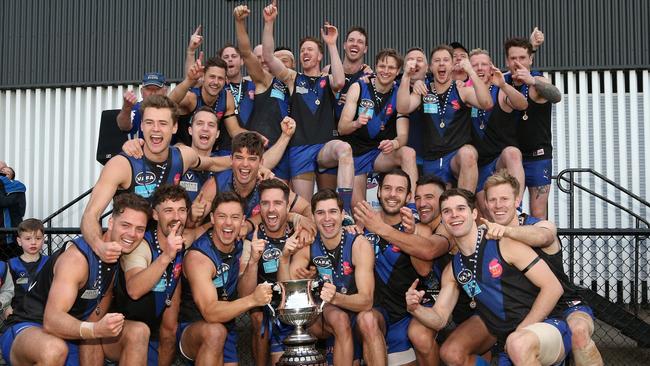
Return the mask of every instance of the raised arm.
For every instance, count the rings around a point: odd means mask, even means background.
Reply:
[[[267,169],[274,169],[281,160],[296,129],[296,123],[294,119],[288,116],[286,116],[280,123],[282,132],[280,136],[276,141],[276,143],[263,153],[264,162],[263,164]]]
[[[263,58],[271,73],[286,84],[291,92],[293,94],[293,82],[296,76],[296,72],[285,67],[281,60],[274,56],[275,47],[273,33],[274,22],[278,15],[278,11],[275,0],[273,0],[272,3],[265,7],[263,13],[265,24],[264,25],[262,41],[263,47]]]
[[[186,115],[192,112],[197,102],[195,93],[188,93],[188,92],[204,74],[204,68],[202,64],[203,52],[200,52],[199,57],[187,70],[184,80],[175,87],[169,94],[169,98],[178,104],[179,108],[179,113],[182,115]]]
[[[360,93],[360,86],[359,82],[356,82],[351,85],[346,94],[345,103],[338,125],[338,131],[340,135],[347,135],[351,134],[358,129],[367,124],[369,119],[369,115],[365,113],[361,113],[356,120],[354,119],[357,113],[357,106]]]
[[[528,102],[525,96],[511,85],[505,82],[505,79],[501,70],[492,65],[491,66],[492,75],[491,78],[491,82],[495,85],[500,88],[500,94],[498,100],[502,109],[507,112],[513,111],[511,109],[522,110],[526,110],[528,107]]]
[[[513,79],[522,81],[529,86],[529,94],[532,99],[539,103],[551,102],[552,103],[557,103],[561,101],[562,95],[558,88],[553,85],[548,79],[542,76],[532,76],[529,70],[518,62],[514,60],[516,69],[513,75]]]
[[[121,109],[119,113],[116,118],[117,123],[118,127],[121,131],[127,132],[132,129],[132,122],[131,115],[132,109],[137,102],[137,97],[133,91],[127,90],[123,96],[123,104]]]
[[[181,152],[181,155],[183,160],[184,172],[190,169],[201,171],[205,171],[220,172],[231,168],[232,166],[231,158],[229,156],[217,157],[200,157],[193,149],[186,146],[178,146]]]
[[[203,41],[203,37],[201,34],[202,29],[202,25],[198,25],[194,32],[191,36],[186,50],[186,54],[184,66],[184,72],[187,73],[195,62],[196,51],[201,45]]]
[[[326,22],[321,30],[321,35],[328,48],[331,61],[329,78],[332,91],[335,93],[339,92],[343,87],[345,83],[345,74],[340,56],[338,52],[336,41],[338,36],[338,31],[336,27]]]
[[[239,280],[238,287],[238,293],[243,296],[253,293],[257,284],[258,272],[258,263],[264,250],[266,242],[262,239],[258,239],[258,230],[256,226],[251,240],[244,241],[244,245],[249,249],[246,250],[250,253],[246,262],[241,264],[245,267]],[[242,261],[244,258],[242,254]]]
[[[404,70],[398,92],[396,109],[399,114],[408,114],[414,111],[420,104],[421,100],[421,96],[415,92],[411,93],[410,88],[411,78],[415,72],[416,64],[415,60],[410,60],[405,63]]]
[[[233,15],[235,19],[235,28],[238,46],[245,65],[249,75],[256,86],[259,84],[263,84],[266,90],[271,85],[272,77],[267,72],[266,74],[256,56],[252,53],[252,49],[249,37],[246,28],[245,19],[250,15],[250,11],[247,5],[238,5],[233,11]]]
[[[418,280],[416,279],[406,293],[406,298],[407,310],[424,325],[432,329],[437,330],[444,328],[447,324],[450,316],[457,302],[459,294],[459,290],[453,275],[451,265],[447,265],[443,271],[441,283],[441,289],[432,309],[419,304],[425,292],[416,290]]]
[[[493,108],[493,100],[488,87],[478,76],[472,67],[468,59],[463,59],[458,66],[468,75],[472,82],[472,87],[463,87],[459,88],[459,93],[464,102],[474,107],[485,110],[489,110]]]

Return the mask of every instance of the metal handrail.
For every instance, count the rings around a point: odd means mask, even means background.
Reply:
[[[62,213],[70,207],[78,202],[87,196],[92,192],[93,188],[92,186],[91,188],[86,191],[74,199],[51,214],[44,219],[42,221],[44,225],[50,224],[53,219],[57,216]]]

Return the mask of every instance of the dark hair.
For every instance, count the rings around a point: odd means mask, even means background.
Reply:
[[[151,217],[151,206],[148,201],[144,198],[134,193],[124,193],[117,196],[113,199],[113,208],[112,217],[117,217],[121,215],[126,209],[130,209],[144,213],[147,215],[147,219]]]
[[[532,45],[528,39],[520,37],[515,37],[506,40],[504,46],[506,58],[508,56],[508,52],[510,48],[515,47],[525,48],[526,49],[529,56],[532,55],[533,49]]]
[[[321,41],[321,40],[318,39],[313,37],[308,36],[301,39],[299,45],[299,49],[301,49],[303,44],[308,41],[310,41],[316,43],[320,52],[323,53],[324,53],[323,45]]]
[[[315,212],[317,203],[323,201],[331,199],[335,199],[337,201],[337,205],[340,210],[343,211],[343,202],[339,195],[335,191],[331,189],[322,189],[312,196],[311,201],[311,206],[312,214]]]
[[[223,52],[228,48],[233,48],[236,52],[237,54],[241,56],[241,52],[240,52],[239,48],[231,43],[226,43],[223,47],[219,49],[217,53],[218,57],[222,58],[223,56]]]
[[[348,40],[347,39],[352,32],[358,32],[364,36],[365,40],[366,46],[368,45],[368,35],[366,29],[360,26],[354,26],[350,28],[349,28],[345,36],[344,42]]]
[[[394,168],[389,171],[384,173],[380,173],[378,180],[379,188],[378,193],[379,195],[379,191],[383,185],[384,180],[386,176],[393,175],[401,176],[406,178],[407,182],[407,193],[411,193],[411,183],[409,175],[403,170],[400,168]]]
[[[214,212],[218,206],[224,203],[233,202],[239,203],[242,209],[242,213],[246,211],[246,206],[244,200],[236,193],[232,191],[225,191],[223,192],[219,192],[216,197],[212,204],[211,208],[211,212],[214,213]]]
[[[177,104],[171,99],[164,95],[160,95],[154,94],[143,100],[140,106],[140,112],[141,116],[144,116],[144,113],[147,108],[164,109],[169,109],[171,112],[173,124],[177,122],[179,114]]]
[[[443,192],[447,189],[446,184],[442,179],[435,175],[425,175],[419,177],[416,186],[419,186],[431,184],[438,186]]]
[[[165,201],[170,200],[175,202],[180,200],[184,200],[187,208],[189,209],[191,205],[191,202],[185,188],[179,185],[163,184],[158,187],[154,192],[151,199],[153,209],[154,208]]]
[[[233,155],[237,152],[242,152],[243,149],[246,148],[249,154],[258,156],[262,159],[264,152],[264,143],[261,137],[257,132],[248,131],[237,134],[232,140],[231,149]]]
[[[288,51],[292,53],[293,53],[292,49],[288,47],[284,46],[279,46],[274,49],[274,53],[280,51]]]
[[[265,190],[274,189],[278,189],[282,190],[285,201],[288,202],[290,193],[289,187],[283,182],[278,179],[275,178],[263,180],[259,183],[258,187],[260,198]]]
[[[437,52],[437,51],[444,50],[448,52],[453,59],[453,48],[446,44],[440,44],[433,49],[430,54],[430,59],[433,59],[433,54]]]
[[[211,67],[215,67],[220,68],[225,70],[227,69],[227,65],[226,63],[220,56],[218,57],[215,56],[210,58],[206,61],[204,70],[206,71]]]
[[[396,50],[391,48],[387,48],[380,50],[376,56],[375,61],[375,65],[377,65],[379,61],[381,61],[387,58],[387,57],[391,57],[395,59],[396,60],[398,69],[402,67],[403,63],[403,59],[402,58]]]
[[[207,112],[214,116],[217,121],[218,121],[218,118],[213,108],[210,107],[206,105],[203,105],[193,113],[190,123],[190,125],[192,125],[194,121],[196,115],[201,112]]]
[[[457,196],[463,197],[472,211],[476,208],[476,199],[475,194],[465,189],[459,188],[451,188],[443,192],[439,198],[439,206],[442,210],[442,203],[449,199],[450,197]]]
[[[44,227],[43,223],[39,220],[34,218],[24,219],[17,227],[19,237],[21,233],[30,232],[34,232],[39,231],[44,234]]]

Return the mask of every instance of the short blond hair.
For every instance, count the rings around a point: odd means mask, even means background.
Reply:
[[[489,57],[491,60],[491,57],[488,51],[480,48],[474,48],[469,54],[469,56],[470,58],[475,55],[485,55]]]
[[[487,195],[489,188],[504,184],[508,184],[512,187],[516,198],[520,191],[521,187],[519,181],[515,177],[508,173],[507,169],[500,169],[492,175],[488,177],[484,185],[484,190]]]

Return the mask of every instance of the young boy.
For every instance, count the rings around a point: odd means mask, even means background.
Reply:
[[[23,251],[22,255],[10,259],[7,263],[9,272],[14,285],[14,295],[11,301],[11,306],[4,308],[3,314],[5,318],[11,314],[22,302],[25,295],[32,284],[32,282],[49,257],[40,254],[44,240],[44,227],[41,221],[37,219],[31,218],[23,221],[18,226],[18,233],[17,242]]]

